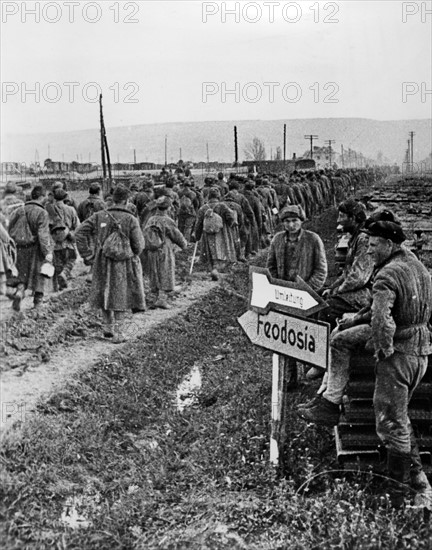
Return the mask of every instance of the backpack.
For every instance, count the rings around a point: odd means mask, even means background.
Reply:
[[[203,229],[205,233],[212,234],[216,234],[222,229],[223,225],[223,221],[220,215],[215,212],[213,208],[209,208],[204,214]]]
[[[14,224],[10,226],[9,231],[10,237],[14,240],[17,247],[25,247],[33,245],[37,241],[37,237],[31,232],[30,226],[28,222],[27,214],[24,205],[16,210],[17,219]]]
[[[109,259],[115,261],[123,261],[131,258],[135,255],[131,249],[129,237],[122,231],[120,222],[108,212],[107,213],[113,222],[112,226],[113,228],[109,235],[105,239],[102,246],[102,254]]]
[[[62,244],[66,239],[69,234],[69,231],[67,227],[61,222],[57,224],[51,229],[51,236],[55,244]]]
[[[55,244],[62,244],[66,239],[70,232],[67,226],[65,219],[64,213],[62,209],[53,205],[49,210],[49,215],[53,216],[50,229],[51,236]]]
[[[95,212],[95,202],[93,201],[88,200],[85,205],[85,210],[84,217],[83,221],[91,217]]]
[[[238,216],[238,212],[236,209],[231,206],[229,202],[227,202],[228,207],[231,209],[234,215],[234,220],[233,225],[239,225]],[[238,204],[234,202],[236,201],[232,201],[236,204]]]
[[[157,225],[152,224],[145,227],[143,231],[144,241],[145,239],[145,250],[152,251],[156,251],[162,248],[165,242],[165,238],[163,230]]]
[[[188,196],[184,194],[184,195],[181,196],[180,201],[180,205],[179,212],[184,214],[191,215],[195,215],[195,210],[192,201]]]

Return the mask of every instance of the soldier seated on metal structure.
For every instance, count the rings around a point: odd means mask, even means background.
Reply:
[[[339,213],[337,223],[343,233],[349,235],[342,274],[328,287],[322,291],[322,295],[326,300],[329,307],[320,314],[320,320],[330,323],[331,331],[335,328],[337,320],[341,318],[345,313],[355,313],[370,305],[372,298],[371,290],[372,286],[373,264],[371,256],[367,253],[368,245],[368,237],[363,231],[366,214],[364,205],[354,199],[350,198],[340,203],[338,209]],[[311,380],[322,377],[324,373],[322,369],[312,367],[307,373],[306,377]]]
[[[420,457],[408,413],[408,405],[414,391],[427,371],[428,355],[432,354],[432,334],[428,323],[431,317],[432,301],[432,287],[431,276],[423,264],[402,243],[406,238],[399,223],[388,220],[389,212],[385,211],[380,215],[373,216],[372,221],[366,220],[365,229],[369,236],[368,253],[372,256],[376,270],[373,282],[373,299],[371,307],[341,321],[338,327],[332,332],[330,344],[331,348],[327,387],[321,396],[299,409],[298,414],[303,420],[330,427],[339,423],[340,407],[349,376],[350,356],[364,349],[373,349],[376,362],[376,377],[373,401],[375,413],[377,434],[386,448],[388,473],[391,481],[389,489],[392,503],[397,507],[403,504],[410,485],[415,492],[415,504],[432,509],[432,489],[422,468]]]
[[[365,206],[353,199],[347,199],[339,204],[339,214],[337,222],[341,227],[344,233],[349,233],[348,249],[342,274],[328,287],[323,290],[322,295],[327,301],[329,308],[323,312],[322,320],[330,323],[332,330],[336,325],[336,319],[341,318],[344,313],[355,313],[371,304],[371,282],[373,271],[373,261],[367,252],[368,246],[368,236],[362,231],[366,217]]]

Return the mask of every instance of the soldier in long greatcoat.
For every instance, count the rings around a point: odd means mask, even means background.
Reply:
[[[117,185],[113,192],[113,203],[108,209],[97,212],[83,222],[76,232],[76,243],[81,256],[89,263],[93,264],[93,275],[89,301],[93,307],[101,309],[104,322],[104,338],[117,343],[126,340],[122,328],[125,313],[131,310],[135,312],[145,310],[145,298],[141,263],[139,257],[144,247],[144,239],[137,218],[127,209],[128,191],[123,185]],[[119,223],[123,234],[128,238],[130,247],[133,254],[130,258],[120,261],[111,259],[104,254],[103,245],[116,226],[115,220]],[[88,244],[93,241],[97,244],[95,251]]]
[[[175,245],[182,249],[187,248],[187,242],[178,228],[174,220],[170,217],[168,213],[172,205],[171,198],[165,195],[160,197],[156,200],[157,209],[154,215],[149,218],[145,227],[156,226],[160,229],[163,236],[163,245],[157,250],[147,250],[145,261],[149,277],[150,289],[153,295],[157,298],[154,306],[163,309],[169,309],[168,299],[175,287]]]
[[[255,189],[255,183],[253,180],[249,179],[245,184],[243,193],[250,205],[254,214],[255,223],[251,227],[250,237],[251,251],[253,253],[258,253],[260,246],[260,241],[262,232],[262,228],[264,208],[261,202],[258,194]]]
[[[223,202],[221,202],[221,196],[219,188],[214,187],[209,189],[208,198],[208,203],[203,205],[198,212],[195,230],[195,237],[197,241],[202,240],[202,252],[204,261],[207,262],[213,280],[219,279],[219,271],[223,271],[227,265],[236,261],[236,256],[234,238],[230,227],[235,223],[235,213]],[[204,218],[209,209],[213,209],[222,219],[223,225],[220,231],[216,233],[209,233],[204,230]]]
[[[22,222],[21,218],[25,215],[34,242],[17,246],[17,258],[16,267],[18,271],[18,276],[15,282],[16,290],[12,306],[15,311],[20,311],[21,302],[24,297],[26,288],[34,292],[34,307],[39,307],[42,303],[45,290],[46,279],[41,273],[41,267],[45,261],[53,262],[53,246],[49,229],[49,216],[42,203],[44,199],[45,191],[41,185],[36,185],[31,192],[31,200],[14,210],[11,216],[8,229],[11,236],[17,239],[16,230]]]
[[[80,223],[77,212],[72,206],[65,204],[64,200],[67,198],[67,192],[60,188],[56,188],[53,192],[53,202],[45,205],[50,218],[50,229],[52,238],[54,242],[54,262],[55,272],[53,281],[54,291],[61,290],[67,287],[77,256],[75,244],[75,232]]]

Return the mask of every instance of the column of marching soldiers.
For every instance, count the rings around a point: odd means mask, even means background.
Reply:
[[[429,271],[403,243],[407,238],[398,219],[388,208],[372,212],[367,218],[369,196],[354,199],[356,193],[372,186],[391,173],[387,168],[295,171],[289,174],[235,174],[206,177],[202,188],[196,185],[190,173],[169,174],[164,169],[158,178],[147,175],[128,185],[116,184],[102,199],[100,184],[90,184],[88,198],[76,205],[62,182],[55,182],[47,197],[43,185],[35,185],[27,198],[19,198],[15,184],[8,183],[1,203],[0,226],[1,233],[0,292],[11,299],[13,311],[19,312],[26,290],[32,291],[35,309],[41,306],[48,280],[52,276],[54,292],[66,288],[79,253],[91,270],[90,307],[101,310],[103,322],[103,338],[114,343],[125,342],[124,319],[129,312],[138,313],[148,308],[169,308],[175,294],[175,252],[180,249],[193,248],[191,267],[197,254],[213,280],[239,262],[244,262],[268,247],[266,265],[273,277],[294,282],[299,276],[314,290],[324,296],[328,308],[318,315],[330,324],[330,360],[326,373],[312,366],[306,373],[307,379],[322,378],[321,386],[312,401],[298,406],[297,415],[308,422],[331,427],[339,423],[345,389],[349,380],[351,356],[363,350],[373,351],[376,363],[373,401],[377,435],[386,448],[390,501],[397,508],[411,496],[415,507],[432,509],[432,488],[424,471],[408,409],[411,397],[425,374],[432,349],[432,281]],[[302,223],[331,206],[338,208],[338,223],[344,232],[350,235],[342,273],[326,287],[327,271],[326,251],[319,234],[302,228]],[[287,391],[297,386],[297,361],[284,356]]]
[[[111,309],[141,311],[147,306],[168,309],[175,286],[175,251],[196,242],[194,253],[207,266],[212,279],[217,280],[222,272],[238,262],[244,262],[268,246],[280,223],[279,213],[287,204],[300,205],[309,219],[364,186],[370,186],[387,175],[386,167],[385,168],[347,169],[296,170],[291,173],[267,174],[222,174],[205,177],[203,186],[199,188],[190,172],[173,173],[163,170],[159,176],[145,174],[130,181],[128,186],[113,183],[109,192],[103,197],[99,183],[91,183],[88,197],[78,204],[69,193],[65,182],[55,182],[49,191],[37,183],[26,196],[22,196],[21,188],[11,182],[7,183],[0,205],[1,240],[0,293],[10,297],[14,311],[19,311],[26,291],[32,291],[34,307],[41,306],[48,283],[47,277],[52,275],[52,289],[57,292],[68,286],[79,251],[86,265],[93,265],[97,250],[116,228],[131,230],[125,218],[134,217],[143,236],[143,243],[135,243],[137,250],[130,252],[130,243],[123,242],[127,254],[140,257],[143,274],[149,285],[145,305],[139,297],[132,308],[119,305]],[[135,282],[136,269],[117,270],[110,274],[109,284],[117,291],[123,285],[129,286]],[[83,226],[99,211],[108,212],[108,218],[92,230]]]

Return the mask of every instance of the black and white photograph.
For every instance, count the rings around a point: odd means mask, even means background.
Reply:
[[[1,539],[4,550],[430,550],[432,546],[432,1],[379,0],[215,1],[185,0],[1,1],[0,46],[0,435]]]

